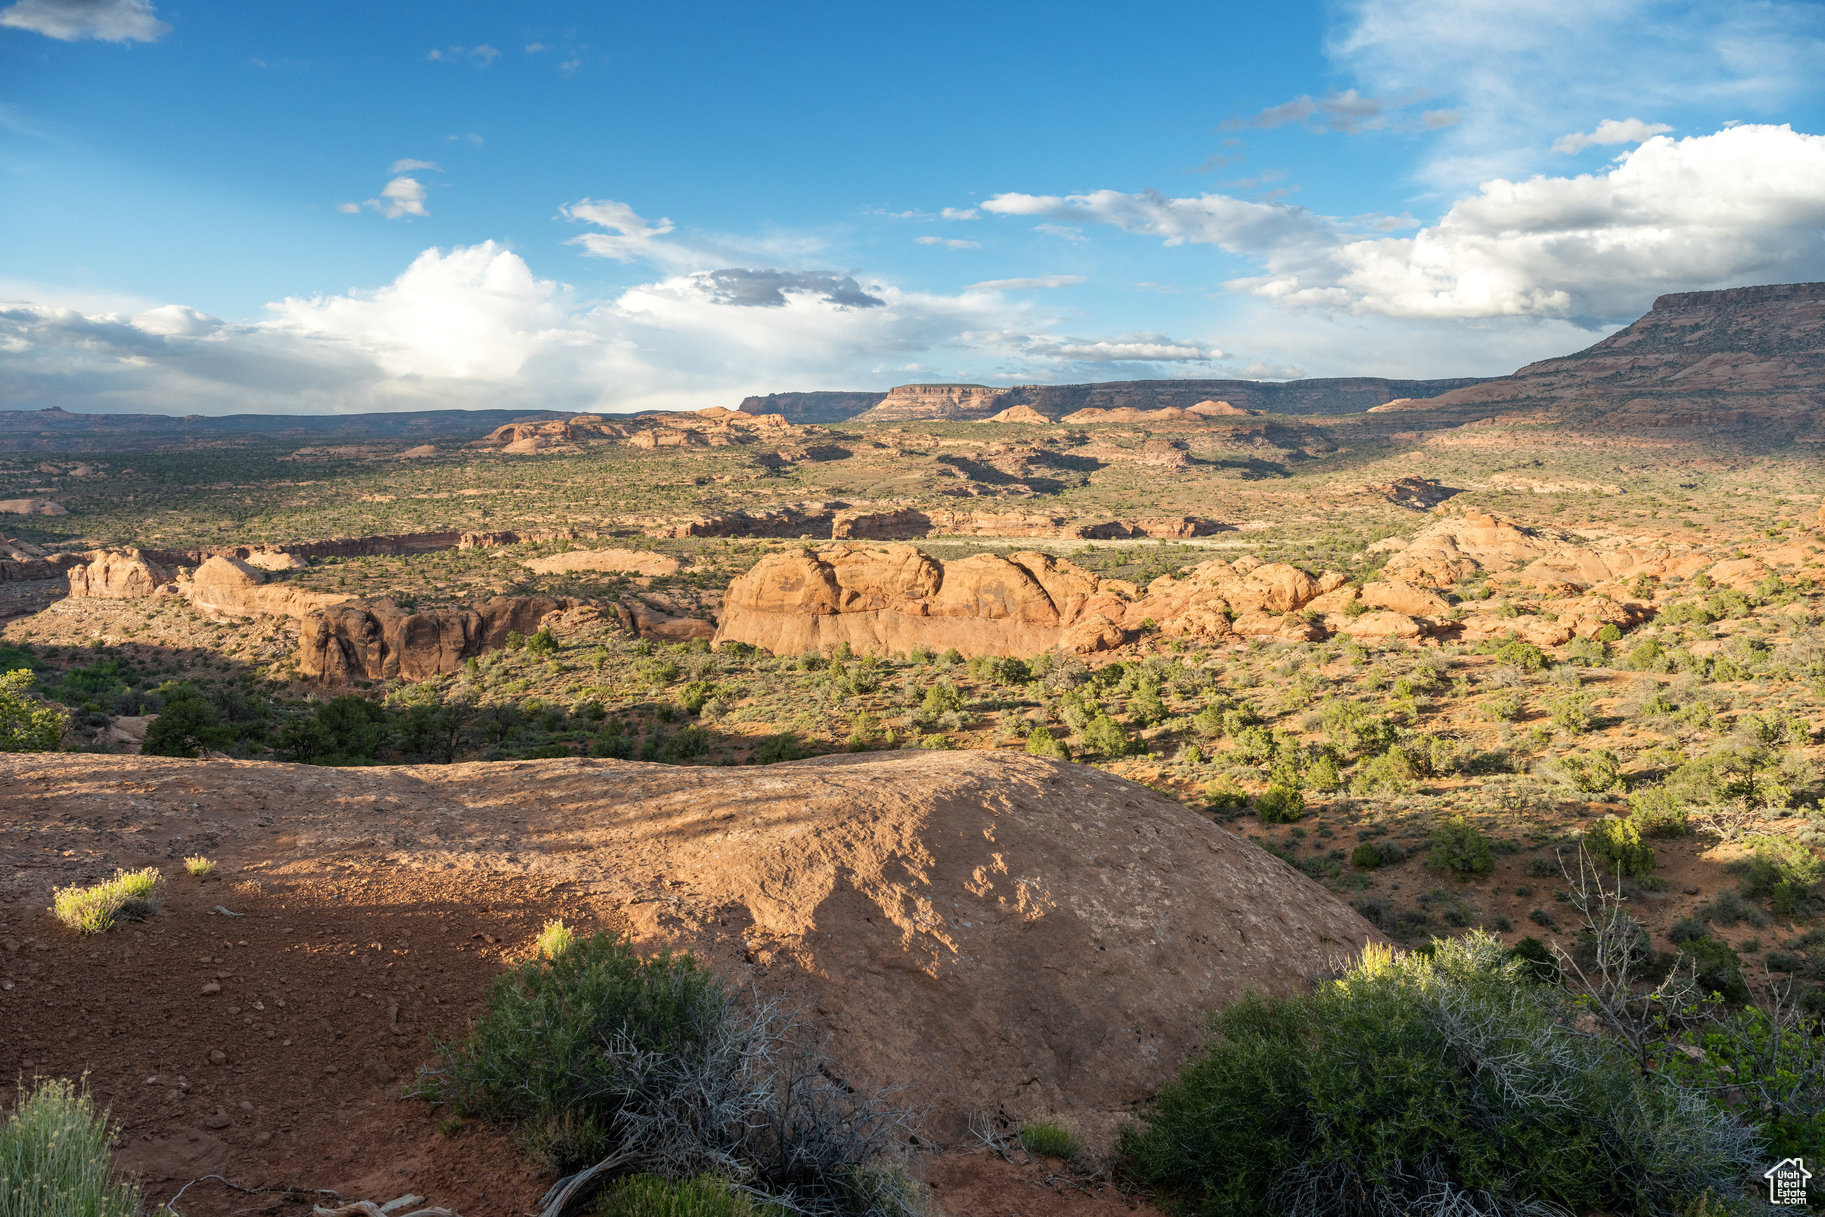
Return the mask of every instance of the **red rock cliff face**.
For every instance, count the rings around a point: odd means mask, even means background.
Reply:
[[[503,646],[509,633],[529,634],[537,631],[547,615],[577,606],[570,598],[536,597],[495,597],[469,610],[435,610],[408,614],[389,601],[351,601],[319,609],[301,620],[299,649],[300,669],[304,676],[338,684],[359,678],[419,680],[456,671],[467,658]]]
[[[1632,428],[1748,429],[1806,436],[1825,422],[1825,283],[1801,283],[1664,295],[1643,318],[1582,352],[1529,365],[1510,376],[1412,403],[1410,408],[1470,407],[1503,410],[1551,409],[1574,421],[1605,422]]]

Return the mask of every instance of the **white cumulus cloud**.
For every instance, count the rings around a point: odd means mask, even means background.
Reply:
[[[112,42],[155,41],[169,31],[170,27],[156,17],[153,5],[146,0],[19,0],[0,12],[0,26],[29,30],[62,41],[93,39]]]
[[[372,290],[279,300],[255,321],[229,321],[176,305],[88,311],[68,305],[0,301],[0,398],[21,406],[59,404],[73,409],[224,413],[244,411],[307,412],[479,407],[624,411],[732,404],[748,394],[783,388],[882,388],[906,378],[909,365],[941,379],[1036,381],[1086,379],[1103,365],[1121,362],[1127,375],[1163,375],[1216,355],[1207,345],[1166,335],[1061,335],[1059,318],[989,287],[930,294],[840,272],[730,268],[669,271],[606,300],[584,300],[562,283],[536,275],[519,255],[491,241],[474,246],[425,250],[392,282]],[[614,212],[634,232],[663,226]]]
[[[429,215],[424,205],[427,197],[426,189],[421,182],[410,176],[400,175],[391,180],[381,189],[380,198],[368,200],[367,205],[390,219],[412,216],[423,217]]]
[[[1577,154],[1589,147],[1640,143],[1655,135],[1667,133],[1674,129],[1669,125],[1662,123],[1649,123],[1636,117],[1621,120],[1604,119],[1592,131],[1567,133],[1552,144],[1552,151],[1563,154]]]
[[[982,204],[989,213],[1101,224],[1160,238],[1168,245],[1199,242],[1257,260],[1264,273],[1231,281],[1230,286],[1287,304],[1411,318],[1560,317],[1588,325],[1632,319],[1661,292],[1825,276],[1825,137],[1797,132],[1787,126],[1743,125],[1682,140],[1656,134],[1599,173],[1486,180],[1475,193],[1456,200],[1438,221],[1405,236],[1361,235],[1354,226],[1279,202],[1251,202],[1216,193],[1184,198],[1103,190],[1068,197],[1002,193]]]
[[[1253,292],[1283,301],[1408,317],[1552,316],[1593,322],[1626,320],[1640,313],[1658,293],[1825,276],[1825,137],[1798,133],[1785,126],[1741,126],[1681,141],[1658,135],[1622,156],[1602,174],[1487,181],[1477,193],[1454,204],[1439,221],[1407,237],[1346,238],[1326,247],[1284,246],[1267,258],[1267,274],[1243,284]]]

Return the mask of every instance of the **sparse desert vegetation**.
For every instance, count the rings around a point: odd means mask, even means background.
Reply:
[[[413,1128],[448,1187],[469,1155],[531,1198],[566,1180],[568,1213],[913,1213],[923,1154],[980,1132],[993,1162],[1059,1188],[1205,1214],[1418,1210],[1446,1201],[1474,1213],[1740,1211],[1759,1162],[1824,1154],[1825,538],[1810,447],[1659,432],[1608,435],[1537,417],[1385,414],[1002,423],[906,418],[746,430],[729,423],[548,424],[550,447],[448,446],[410,461],[270,447],[83,455],[110,478],[44,476],[70,514],[32,518],[29,543],[46,555],[105,545],[80,595],[31,601],[0,630],[0,732],[14,768],[4,844],[75,935],[43,937],[12,901],[5,990],[76,1002],[38,955],[101,968],[100,942],[134,955],[181,940],[210,1020],[171,1003],[158,1020],[193,1063],[129,1068],[250,1161],[303,1163],[306,1116],[235,1080],[238,1069],[275,1077],[309,1034],[317,1077],[388,1079],[360,1115],[370,1142]],[[1289,911],[1248,915],[1292,935],[1265,958],[1224,919],[1234,865]],[[1084,901],[1118,876],[1158,927],[1139,934]],[[1089,1008],[1140,1032],[1137,1051],[1098,1050],[1098,1094],[1085,1094],[1081,1043],[1116,1043]],[[321,1024],[293,1027],[306,995],[278,977],[323,966]],[[118,1091],[131,1133],[170,1127],[142,1091]],[[342,1048],[346,1017],[370,1018],[358,1061]],[[162,894],[172,912],[106,936]],[[947,1076],[969,1055],[971,1108]],[[1147,837],[1139,871],[1109,851]],[[199,882],[159,885],[161,861]]]

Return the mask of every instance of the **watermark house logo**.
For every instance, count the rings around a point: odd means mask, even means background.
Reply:
[[[1804,1206],[1807,1201],[1807,1183],[1812,1176],[1801,1158],[1796,1157],[1786,1159],[1776,1164],[1764,1173],[1764,1178],[1768,1180],[1770,1203],[1775,1205]]]

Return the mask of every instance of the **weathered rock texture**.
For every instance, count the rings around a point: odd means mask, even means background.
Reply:
[[[654,577],[672,575],[683,569],[684,564],[679,558],[654,552],[622,549],[602,549],[598,550],[575,550],[526,560],[521,564],[538,573],[587,572],[622,573]]]
[[[1158,579],[1142,594],[1130,583],[1099,578],[1067,561],[1036,552],[974,556],[945,564],[906,545],[831,545],[812,551],[769,556],[730,583],[716,639],[745,642],[780,654],[848,645],[857,650],[957,649],[962,655],[1034,655],[1057,647],[1085,652],[1115,647],[1149,623],[1172,635],[1270,635],[1294,639],[1322,638],[1324,631],[1292,613],[1342,582],[1342,576],[1313,577],[1288,565],[1214,561],[1202,564],[1182,580]]]
[[[390,601],[345,600],[318,608],[304,616],[300,624],[299,661],[302,675],[334,683],[358,679],[400,679],[414,681],[456,671],[468,657],[503,646],[510,631],[526,635],[537,631],[549,615],[576,607],[577,602],[567,598],[496,596],[470,610],[431,610],[409,614]]]
[[[94,552],[84,565],[73,567],[68,572],[71,597],[79,598],[124,599],[154,594],[160,587],[173,583],[176,577],[168,568],[150,561],[137,549]]]
[[[754,769],[699,768],[591,760],[345,769],[249,762],[58,754],[0,758],[0,818],[39,824],[49,808],[69,807],[176,780],[184,793],[167,815],[210,833],[211,851],[230,870],[256,866],[268,891],[319,881],[328,861],[372,867],[384,859],[387,884],[473,897],[483,882],[518,878],[587,897],[606,924],[625,924],[643,949],[689,949],[731,982],[794,998],[823,1032],[838,1076],[860,1083],[908,1083],[907,1100],[929,1104],[928,1131],[941,1142],[962,1141],[970,1113],[1063,1114],[1103,1136],[1139,1102],[1156,1093],[1205,1038],[1204,1017],[1250,991],[1291,995],[1378,936],[1337,897],[1247,841],[1155,792],[1093,769],[1006,753],[908,751],[831,757]],[[4,833],[10,861],[44,862],[22,834]],[[270,830],[273,808],[284,809],[284,835]],[[356,883],[342,894],[359,905],[368,889]]]
[[[1404,404],[1409,410],[1470,407],[1480,411],[1549,410],[1565,419],[1641,429],[1661,428],[1742,429],[1796,435],[1812,431],[1825,421],[1825,283],[1801,283],[1664,295],[1644,317],[1584,351],[1526,366],[1510,376]]]
[[[342,595],[309,591],[286,583],[268,584],[265,573],[240,559],[218,555],[207,560],[186,578],[180,578],[177,584],[180,594],[200,611],[225,616],[277,615],[301,618],[316,610],[347,599]]]

